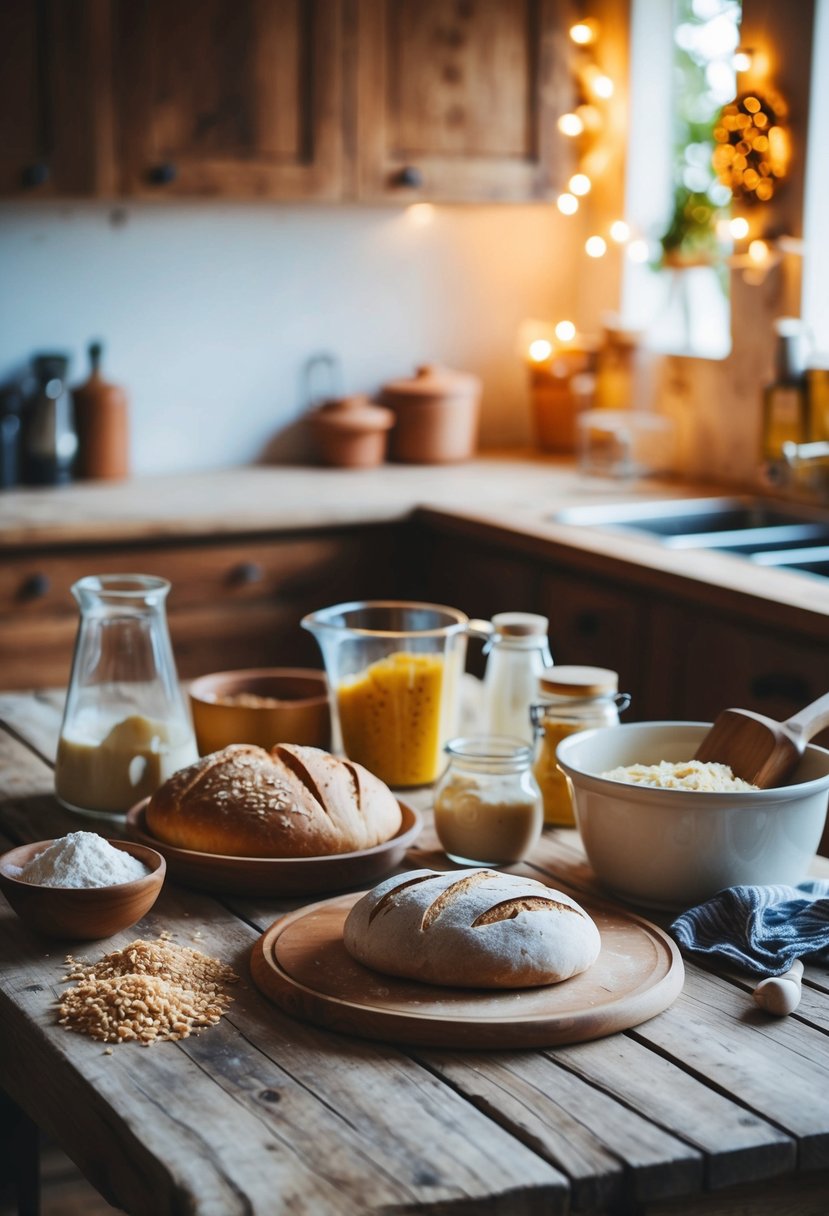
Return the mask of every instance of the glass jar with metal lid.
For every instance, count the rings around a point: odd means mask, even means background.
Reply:
[[[539,703],[532,706],[532,719],[540,737],[533,770],[542,793],[545,823],[558,826],[575,826],[575,818],[566,779],[557,766],[556,751],[559,741],[578,731],[619,724],[619,714],[631,703],[629,694],[618,694],[618,674],[610,669],[588,666],[556,666],[547,669],[539,679]]]
[[[434,802],[435,828],[441,844],[449,858],[459,864],[497,866],[513,864],[525,857],[540,836],[543,824],[541,794],[531,769],[534,748],[523,741],[501,736],[478,736],[450,739],[445,749],[449,757],[449,766],[436,787]]]

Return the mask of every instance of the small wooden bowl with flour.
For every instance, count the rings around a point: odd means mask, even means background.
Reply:
[[[109,842],[95,834],[83,832],[59,839],[42,841],[17,847],[0,856],[0,889],[13,909],[28,928],[51,938],[94,940],[106,938],[134,924],[146,914],[158,898],[165,878],[166,864],[163,856],[152,848],[135,843],[118,841]],[[74,849],[64,845],[73,840]]]

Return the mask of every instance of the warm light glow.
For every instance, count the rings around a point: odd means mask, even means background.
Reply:
[[[600,73],[591,79],[590,86],[594,94],[601,99],[606,100],[612,97],[614,92],[614,84],[611,78],[605,74]]]
[[[564,113],[558,120],[558,129],[565,135],[569,137],[576,137],[582,133],[584,129],[584,124],[581,118],[573,113]]]
[[[746,238],[749,232],[749,223],[745,217],[736,217],[731,219],[728,226],[731,236],[735,239],[740,240]]]
[[[565,215],[572,215],[576,213],[579,207],[578,199],[572,194],[564,192],[557,198],[557,206],[561,213]]]
[[[431,203],[413,203],[406,210],[407,217],[414,226],[423,227],[428,225],[433,221],[435,208]]]
[[[599,258],[605,255],[607,248],[606,241],[600,236],[595,235],[588,238],[585,244],[585,252],[592,258]]]
[[[756,239],[749,244],[748,251],[748,256],[755,265],[761,266],[766,264],[770,259],[770,250],[768,245],[764,240]]]
[[[555,327],[555,334],[559,341],[566,343],[572,342],[576,335],[576,327],[570,320],[562,320]]]
[[[645,239],[637,239],[630,242],[627,249],[628,258],[637,263],[645,263],[648,261],[650,254],[648,243]]]
[[[738,49],[733,58],[733,66],[736,73],[743,73],[748,71],[752,68],[753,56],[751,52],[746,50]]]
[[[549,358],[553,351],[553,347],[551,342],[545,339],[536,339],[530,343],[528,353],[531,360],[535,362],[544,362]]]
[[[610,236],[616,242],[621,244],[627,241],[630,236],[630,229],[628,224],[622,220],[615,220],[610,227]]]
[[[572,41],[578,45],[583,46],[591,45],[596,41],[598,34],[598,23],[593,19],[588,18],[578,22],[571,27],[569,31],[569,35]]]
[[[585,173],[578,173],[572,176],[568,184],[570,192],[577,196],[583,196],[589,193],[592,184],[590,179]]]

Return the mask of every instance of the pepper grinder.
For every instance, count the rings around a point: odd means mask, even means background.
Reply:
[[[91,370],[88,379],[73,391],[75,415],[79,444],[76,472],[78,477],[87,479],[118,480],[126,478],[129,472],[128,398],[123,388],[104,379],[101,373],[102,343],[95,341],[88,348]]]
[[[35,357],[33,364],[38,388],[26,407],[24,432],[25,480],[30,485],[60,485],[70,482],[78,444],[74,421],[72,404],[66,384],[69,361],[67,357],[57,354],[44,354]]]

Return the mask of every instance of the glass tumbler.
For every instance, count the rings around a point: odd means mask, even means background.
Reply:
[[[457,610],[440,605],[403,601],[357,601],[329,607],[304,617],[301,625],[312,633],[321,648],[331,694],[335,745],[392,787],[416,787],[434,782],[444,767],[444,745],[457,731],[461,683],[465,663],[468,618]]]
[[[136,803],[148,796],[174,772],[199,758],[187,706],[179,684],[166,620],[165,603],[171,583],[161,578],[137,574],[90,575],[73,584],[72,591],[81,612],[57,753],[55,783],[57,797],[68,809],[99,818],[120,818]]]

